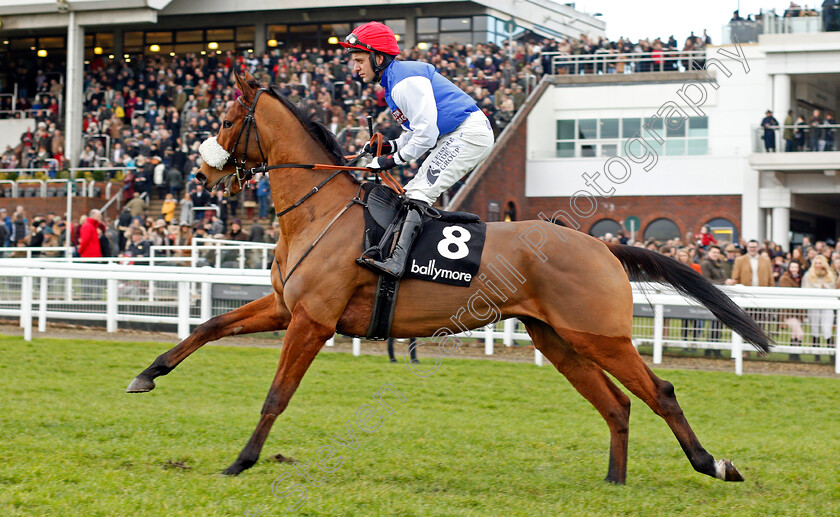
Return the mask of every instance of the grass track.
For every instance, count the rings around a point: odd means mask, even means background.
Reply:
[[[216,474],[234,459],[252,431],[277,362],[278,350],[235,347],[208,347],[195,354],[147,394],[129,395],[122,392],[129,381],[171,344],[34,340],[0,336],[0,443],[0,514],[5,515],[257,515],[284,515],[292,499],[272,496],[272,482],[286,472],[291,475],[277,484],[280,491],[302,480],[291,465],[266,460],[277,453],[314,464],[316,449],[330,442],[330,435],[346,436],[344,425],[381,385],[389,381],[407,397],[406,403],[393,402],[394,410],[374,433],[357,432],[358,450],[342,449],[343,464],[319,487],[308,486],[308,499],[297,515],[840,515],[840,384],[834,379],[769,376],[736,376],[731,373],[660,371],[662,377],[674,383],[683,409],[705,447],[717,457],[731,458],[748,480],[742,484],[725,483],[694,473],[665,423],[634,397],[627,487],[605,485],[609,434],[601,417],[553,368],[503,362],[445,359],[437,373],[423,380],[381,357],[321,354],[290,405],[275,426],[259,463],[236,479]],[[163,468],[169,461],[183,463],[191,469]]]

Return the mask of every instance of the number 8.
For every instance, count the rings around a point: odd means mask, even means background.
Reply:
[[[464,228],[456,226],[448,226],[441,231],[445,238],[439,242],[437,249],[440,255],[451,260],[457,260],[466,257],[469,253],[469,249],[466,244],[471,238],[471,233]],[[456,245],[456,251],[451,251],[451,245]]]

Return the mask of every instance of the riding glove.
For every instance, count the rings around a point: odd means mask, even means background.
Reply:
[[[376,170],[387,170],[391,169],[397,165],[397,164],[394,158],[394,154],[389,154],[374,158],[367,166],[369,169]]]
[[[383,141],[382,148],[382,155],[385,155],[395,153],[397,150],[397,145],[396,140]],[[371,146],[369,140],[365,145],[363,149],[363,153],[370,154],[375,154],[376,146]]]

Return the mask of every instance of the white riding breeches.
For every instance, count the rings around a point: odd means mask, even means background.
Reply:
[[[488,118],[479,110],[472,113],[453,131],[440,137],[416,175],[405,187],[407,197],[426,202],[432,206],[439,196],[471,171],[488,157],[493,148],[494,136]]]

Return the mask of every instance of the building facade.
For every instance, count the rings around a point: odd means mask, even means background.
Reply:
[[[597,236],[624,230],[629,238],[663,240],[698,232],[708,224],[719,240],[770,239],[786,248],[806,236],[812,239],[836,239],[840,232],[840,155],[832,126],[824,115],[836,112],[840,104],[840,32],[762,35],[758,43],[708,47],[701,55],[665,62],[664,71],[639,71],[642,63],[626,64],[616,60],[570,66],[561,62],[557,70],[564,72],[545,79],[507,139],[517,143],[500,142],[499,157],[487,163],[452,201],[452,208],[474,211],[491,219],[513,212],[521,219],[543,217]],[[775,152],[765,150],[765,130],[761,125],[768,108],[782,127],[789,110],[805,119],[807,128],[770,127],[767,132],[775,142]],[[800,149],[786,147],[785,137],[802,131],[805,143]]]

